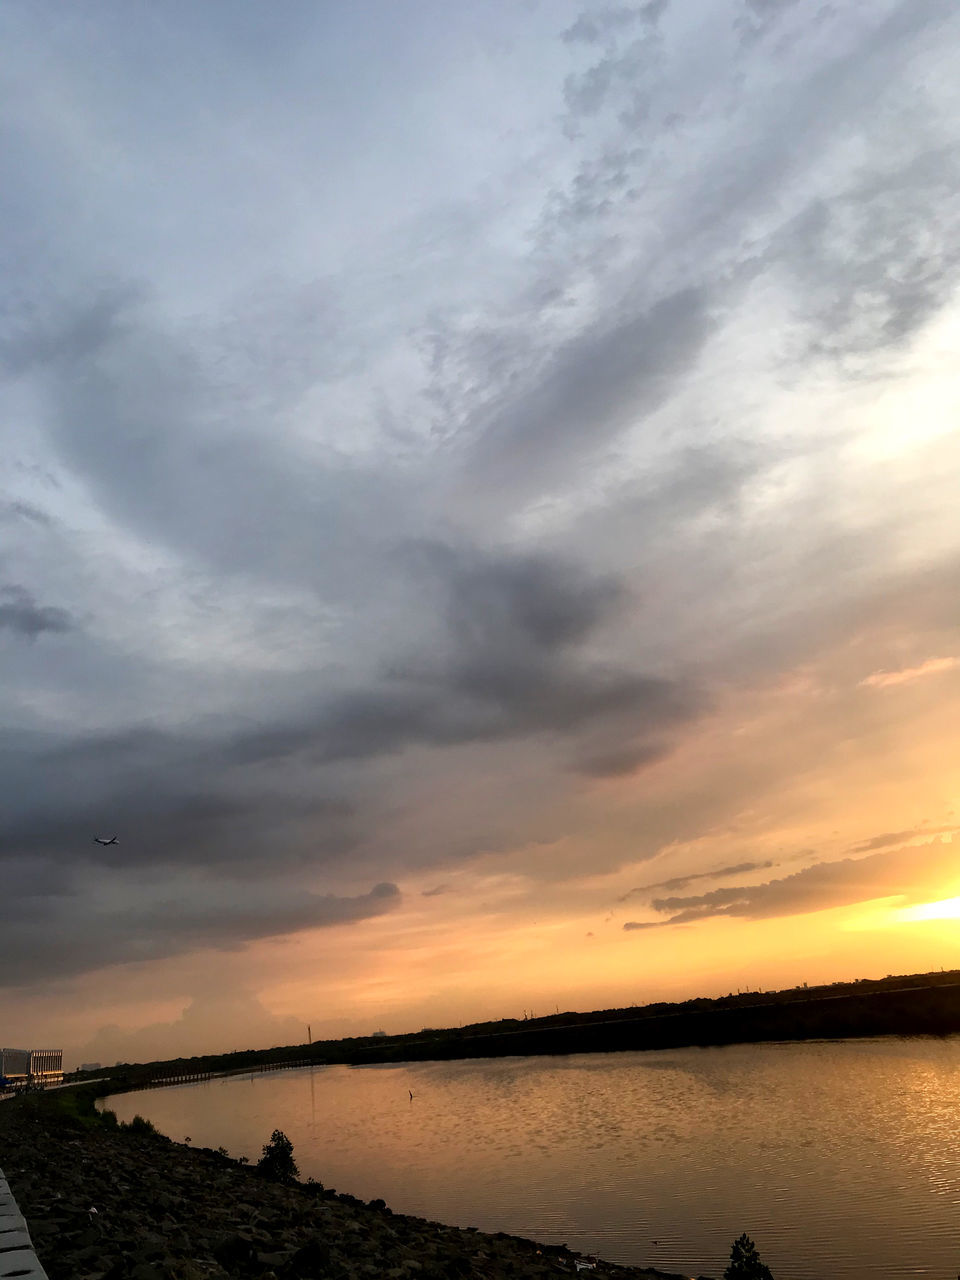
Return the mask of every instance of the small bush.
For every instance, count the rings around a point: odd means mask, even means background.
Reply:
[[[151,1134],[155,1136],[159,1132],[152,1122],[137,1113],[124,1127],[132,1133],[139,1135]]]
[[[287,1183],[295,1181],[299,1175],[299,1169],[293,1157],[293,1144],[281,1130],[273,1130],[270,1141],[262,1147],[263,1154],[256,1167],[263,1176],[275,1181]]]
[[[744,1233],[734,1243],[731,1250],[731,1260],[723,1274],[723,1280],[773,1280],[772,1274],[767,1266],[761,1261],[754,1242]]]

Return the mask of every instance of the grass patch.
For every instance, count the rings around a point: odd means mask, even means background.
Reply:
[[[141,1115],[137,1113],[129,1122],[121,1123],[120,1127],[136,1135],[158,1135],[159,1131],[153,1123]]]
[[[41,1121],[46,1125],[71,1129],[91,1129],[109,1125],[116,1126],[117,1120],[115,1112],[100,1113],[96,1107],[96,1095],[92,1090],[78,1089],[67,1089],[45,1092],[29,1093],[7,1105],[18,1106],[23,1115]]]

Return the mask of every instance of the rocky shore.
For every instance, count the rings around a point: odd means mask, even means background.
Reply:
[[[567,1251],[510,1236],[456,1228],[394,1213],[380,1201],[366,1203],[310,1183],[278,1184],[221,1153],[179,1145],[157,1134],[106,1125],[93,1115],[91,1102],[65,1104],[61,1098],[20,1099],[0,1105],[0,1162],[27,1222],[38,1255],[51,1280],[370,1280],[538,1280],[581,1274],[584,1280],[679,1280],[659,1270],[618,1266]]]

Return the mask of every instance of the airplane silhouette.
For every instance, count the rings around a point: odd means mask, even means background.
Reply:
[[[102,837],[94,837],[94,842],[104,846],[114,845],[118,845],[118,837],[114,835],[114,836],[108,838]]]

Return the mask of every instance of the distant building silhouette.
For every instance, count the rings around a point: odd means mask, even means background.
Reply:
[[[63,1074],[63,1050],[48,1050],[3,1048],[0,1052],[0,1078],[4,1078],[8,1085],[18,1086],[29,1084],[43,1086],[62,1082]]]

